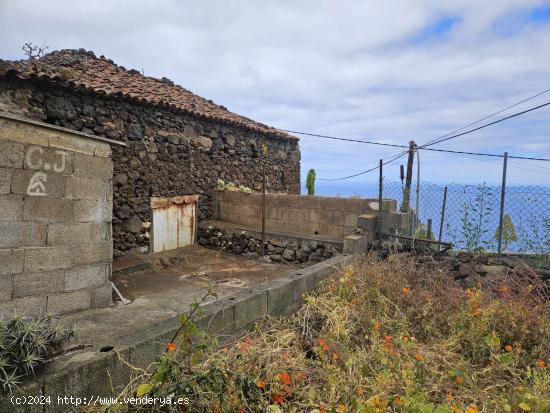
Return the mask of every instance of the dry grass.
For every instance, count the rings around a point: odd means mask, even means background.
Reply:
[[[190,411],[237,412],[407,412],[455,412],[550,411],[550,376],[547,366],[550,353],[550,304],[544,297],[543,287],[534,281],[509,277],[488,289],[478,288],[465,291],[434,263],[416,264],[413,256],[400,255],[381,261],[372,255],[341,269],[336,277],[317,291],[305,297],[305,303],[293,316],[266,320],[253,332],[235,343],[192,363],[172,360],[171,371],[160,380],[150,375],[140,380],[152,384],[151,395],[180,395],[191,397]]]

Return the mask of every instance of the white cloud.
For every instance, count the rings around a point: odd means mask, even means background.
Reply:
[[[120,1],[20,0],[16,2],[0,1],[0,58],[21,58],[20,46],[25,42],[46,43],[53,49],[82,47],[106,55],[125,67],[143,69],[147,75],[168,77],[187,88],[236,112],[278,127],[403,144],[413,138],[421,142],[448,132],[550,86],[550,21],[530,21],[526,17],[534,7],[550,7],[550,3],[532,0],[446,1],[290,1],[190,1],[160,0]],[[525,155],[550,156],[550,148],[543,142],[548,139],[549,109],[440,145],[452,149]],[[387,158],[399,150],[303,137],[301,142],[304,170],[315,166],[319,176],[332,177],[347,169],[352,173],[382,157]],[[429,153],[423,157],[423,176],[434,181],[499,181],[499,163]],[[515,170],[513,179],[519,183],[545,183],[547,175],[531,171]],[[438,23],[450,18],[453,26],[443,35],[437,35]],[[398,163],[387,172],[397,177]],[[376,178],[368,175],[355,180],[365,182]],[[543,97],[531,103],[543,102]]]

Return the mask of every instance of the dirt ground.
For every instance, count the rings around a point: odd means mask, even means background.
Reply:
[[[124,304],[118,299],[112,307],[87,310],[72,314],[67,314],[60,317],[60,323],[77,323],[80,332],[73,344],[90,345],[94,348],[106,345],[113,345],[129,341],[136,332],[170,319],[186,311],[193,302],[203,296],[211,285],[220,299],[233,297],[241,291],[246,290],[267,280],[293,271],[296,267],[286,264],[265,263],[258,259],[249,259],[197,246],[191,246],[180,249],[119,260],[113,263],[113,281],[124,297],[132,302]]]

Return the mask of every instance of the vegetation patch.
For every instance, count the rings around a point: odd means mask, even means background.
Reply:
[[[172,411],[209,412],[309,412],[313,413],[376,412],[541,412],[550,410],[550,373],[547,367],[550,353],[550,305],[546,288],[540,280],[512,274],[498,280],[496,285],[465,289],[447,273],[447,269],[434,262],[417,262],[414,256],[407,254],[392,255],[382,262],[374,253],[343,268],[317,291],[304,297],[305,304],[291,317],[265,319],[252,333],[221,349],[210,351],[215,344],[187,318],[183,318],[180,333],[174,341],[167,344],[167,352],[145,372],[137,370],[134,378],[120,398],[131,396],[170,397],[187,397],[191,402]],[[124,404],[104,408],[109,411],[130,411],[140,409]],[[170,411],[171,407],[166,406],[158,410]]]
[[[8,319],[0,319],[0,394],[4,392],[11,392],[16,389],[24,377],[32,374],[54,356],[62,350],[63,345],[75,335],[76,331],[75,327],[66,328],[58,326],[52,316],[41,316],[34,318],[27,318],[19,316]]]

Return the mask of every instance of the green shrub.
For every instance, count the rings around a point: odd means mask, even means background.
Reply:
[[[8,319],[0,319],[0,392],[12,392],[18,385],[23,377],[33,373],[53,356],[62,349],[63,344],[72,338],[76,332],[75,327],[63,328],[56,324],[52,316],[42,316],[35,318],[27,318],[20,316]]]

